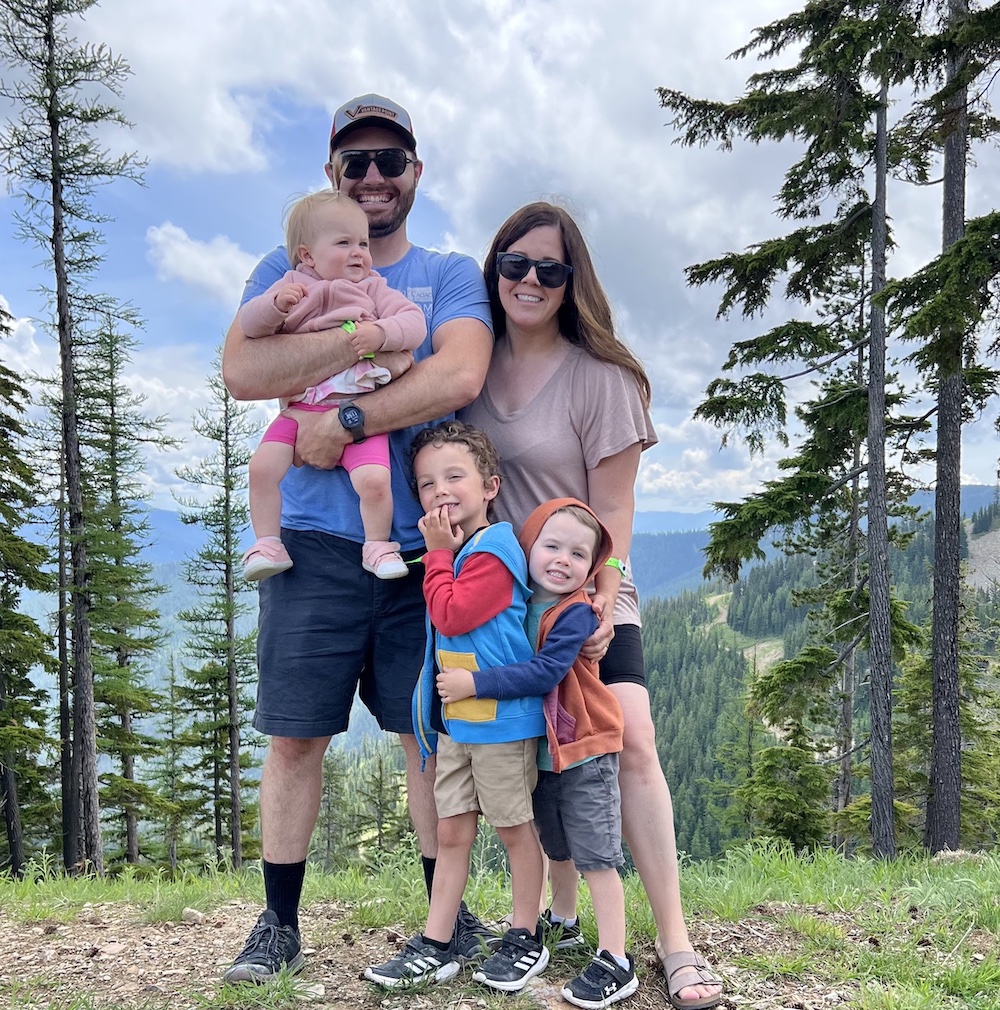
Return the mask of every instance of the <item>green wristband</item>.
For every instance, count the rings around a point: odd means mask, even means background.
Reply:
[[[618,570],[624,579],[626,576],[626,571],[624,562],[620,559],[612,557],[605,562],[605,566],[614,568]]]

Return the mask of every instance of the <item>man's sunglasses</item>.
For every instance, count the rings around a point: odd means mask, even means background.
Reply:
[[[398,149],[382,149],[371,151],[352,150],[341,152],[340,157],[343,168],[343,176],[348,179],[355,180],[364,178],[368,171],[369,165],[374,161],[377,169],[383,178],[397,178],[405,173],[407,165],[416,163],[417,159],[408,157],[405,151]]]
[[[553,260],[534,260],[520,254],[508,252],[501,252],[496,254],[496,265],[501,276],[508,280],[516,282],[524,279],[533,266],[537,280],[540,285],[549,288],[559,288],[567,282],[573,270],[572,266]]]

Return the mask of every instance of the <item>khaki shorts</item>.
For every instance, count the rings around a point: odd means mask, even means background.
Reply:
[[[446,734],[439,734],[434,792],[438,816],[442,818],[478,811],[493,827],[512,827],[533,820],[532,793],[537,782],[537,738],[510,742],[487,744],[459,744]]]

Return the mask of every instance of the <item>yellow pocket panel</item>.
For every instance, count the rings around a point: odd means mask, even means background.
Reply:
[[[469,698],[443,706],[445,719],[453,719],[469,722],[486,722],[495,720],[497,711],[497,700],[491,699]],[[479,669],[474,653],[452,651],[439,649],[437,653],[438,668],[449,667],[468,670],[474,672]]]

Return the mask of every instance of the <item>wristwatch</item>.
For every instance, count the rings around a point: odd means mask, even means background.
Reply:
[[[365,440],[364,426],[365,422],[365,414],[354,402],[341,404],[338,411],[338,417],[341,424],[350,434],[354,443],[359,443]]]

